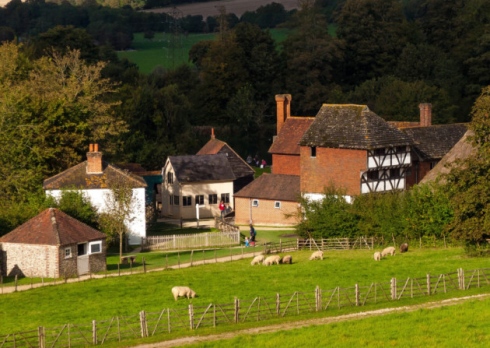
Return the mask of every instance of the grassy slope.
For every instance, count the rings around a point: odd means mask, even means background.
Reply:
[[[36,328],[38,326],[55,326],[67,323],[87,323],[94,319],[106,319],[116,315],[135,315],[141,310],[156,311],[166,308],[185,308],[188,304],[186,300],[175,302],[170,293],[171,287],[177,285],[190,285],[200,296],[192,301],[195,305],[204,306],[210,303],[231,303],[235,297],[242,299],[251,299],[257,296],[273,296],[277,293],[290,294],[296,291],[313,291],[317,285],[326,290],[333,289],[338,286],[349,287],[355,284],[368,285],[374,282],[388,282],[391,277],[402,279],[409,277],[424,277],[426,273],[436,274],[452,272],[461,267],[467,270],[488,267],[488,259],[468,259],[463,256],[463,251],[457,248],[445,250],[414,250],[408,253],[387,258],[379,262],[372,261],[372,251],[350,251],[328,252],[324,261],[311,262],[307,260],[311,252],[292,252],[295,263],[290,265],[268,267],[260,266],[250,267],[250,259],[222,264],[212,264],[184,269],[170,270],[137,275],[109,278],[42,288],[0,296],[0,318],[7,318],[2,320],[1,333],[7,333]],[[459,292],[451,296],[462,296]]]

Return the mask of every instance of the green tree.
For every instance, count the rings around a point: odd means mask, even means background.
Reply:
[[[45,57],[38,60],[30,61],[20,52],[19,47],[13,44],[5,44],[0,47],[0,63],[2,67],[0,75],[0,150],[0,197],[10,199],[41,186],[43,178],[63,170],[80,162],[88,142],[104,142],[108,153],[116,149],[114,139],[126,130],[126,124],[117,118],[113,111],[118,102],[113,97],[115,86],[108,80],[100,77],[104,64],[88,65],[81,59],[79,51],[70,51],[65,57],[54,52],[51,58]]]
[[[490,238],[490,115],[490,86],[487,86],[475,102],[472,111],[472,120],[469,127],[475,134],[471,138],[471,142],[476,149],[476,154],[458,163],[448,174],[446,189],[450,194],[451,203],[454,210],[454,221],[447,227],[453,238],[464,242],[470,250],[487,244],[486,239]]]

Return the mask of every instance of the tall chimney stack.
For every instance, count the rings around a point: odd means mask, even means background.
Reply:
[[[99,174],[103,172],[102,167],[102,153],[98,151],[98,144],[90,144],[89,147],[89,151],[87,154],[87,165],[86,169],[88,174]]]
[[[420,126],[422,127],[426,127],[431,126],[432,122],[432,105],[429,103],[421,103],[420,105],[419,103],[420,115]]]
[[[290,118],[290,105],[292,98],[293,97],[289,94],[280,94],[282,95],[277,95],[275,96],[277,112],[277,133],[278,135],[284,123],[289,116]]]
[[[211,139],[215,139],[214,128],[211,128]]]

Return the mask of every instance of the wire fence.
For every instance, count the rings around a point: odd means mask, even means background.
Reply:
[[[90,323],[78,324],[67,324],[53,328],[40,327],[36,330],[20,332],[0,336],[0,348],[35,347],[79,347],[126,341],[124,340],[142,338],[183,330],[192,331],[202,328],[237,324],[247,322],[258,322],[277,318],[365,305],[438,294],[478,288],[490,285],[490,268],[464,271],[461,267],[455,272],[437,275],[426,275],[425,277],[401,279],[393,278],[388,281],[361,286],[357,284],[351,287],[341,287],[325,290],[318,287],[312,291],[297,291],[291,294],[277,294],[271,296],[242,299],[236,298],[233,302],[220,304],[210,304],[206,306],[195,306],[191,303],[187,308],[179,309],[164,308],[156,312],[141,311],[137,314],[128,316],[118,316],[103,320],[95,320]]]

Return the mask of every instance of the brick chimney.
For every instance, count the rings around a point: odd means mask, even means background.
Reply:
[[[211,139],[215,139],[214,128],[211,128]]]
[[[420,126],[422,127],[426,127],[431,126],[432,116],[432,105],[429,103],[421,103],[420,105],[419,103],[420,115]]]
[[[292,98],[293,97],[289,94],[281,94],[275,96],[277,111],[277,133],[278,135],[284,123],[289,116],[290,118],[290,105]]]
[[[87,152],[87,165],[86,169],[88,174],[99,174],[103,172],[102,167],[102,153],[98,151],[100,150],[98,148],[98,144],[90,144],[89,147],[89,152]]]

